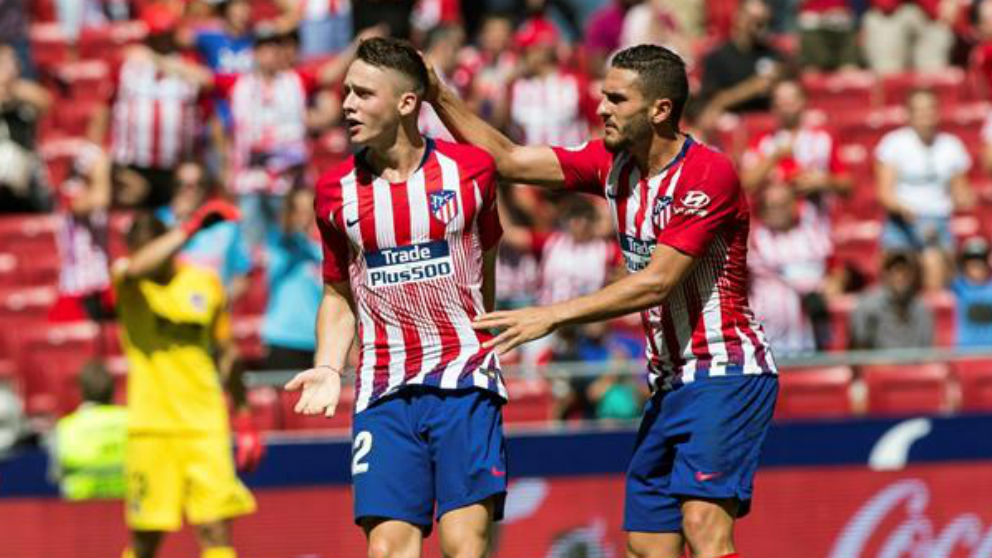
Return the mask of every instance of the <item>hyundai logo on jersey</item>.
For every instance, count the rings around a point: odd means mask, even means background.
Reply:
[[[442,240],[384,249],[365,254],[369,286],[373,288],[425,281],[450,276],[453,269],[448,242]]]

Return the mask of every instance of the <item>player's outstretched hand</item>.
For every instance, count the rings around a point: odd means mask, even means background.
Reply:
[[[294,409],[296,413],[308,415],[323,414],[327,417],[333,417],[339,400],[340,390],[340,372],[326,367],[320,367],[307,370],[298,374],[283,387],[288,391],[302,390],[302,394]]]
[[[477,317],[473,322],[473,328],[477,330],[494,329],[502,330],[497,336],[483,344],[483,348],[495,348],[498,354],[502,356],[523,343],[543,337],[552,332],[556,327],[553,313],[547,308],[536,307],[510,311],[500,311],[488,313]]]
[[[240,213],[237,207],[225,200],[218,199],[208,201],[197,209],[182,226],[183,230],[189,235],[193,235],[200,230],[222,221],[236,221],[240,219]]]

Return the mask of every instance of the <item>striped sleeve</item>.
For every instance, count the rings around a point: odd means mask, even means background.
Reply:
[[[600,196],[605,196],[605,181],[613,161],[612,154],[606,149],[602,140],[594,140],[577,147],[552,147],[562,169],[565,179],[565,189],[593,194]]]

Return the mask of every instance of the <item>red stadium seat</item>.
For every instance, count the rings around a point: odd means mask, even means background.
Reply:
[[[941,362],[913,365],[874,365],[862,367],[861,371],[868,391],[868,413],[878,415],[902,415],[943,413],[949,410],[948,384],[949,372],[947,366]]]
[[[948,68],[934,73],[907,73],[888,76],[882,78],[882,100],[885,105],[901,105],[905,103],[906,95],[914,88],[928,88],[934,91],[938,98],[942,107],[954,106],[965,100],[967,91],[965,70],[958,68]]]
[[[19,333],[19,372],[24,382],[28,412],[48,412],[47,406],[54,401],[56,408],[71,408],[73,393],[66,391],[66,377],[73,378],[86,362],[98,355],[100,328],[91,322],[81,322],[61,325],[43,324]],[[38,401],[45,401],[41,406]]]
[[[58,295],[56,287],[51,286],[40,286],[36,287],[28,287],[0,288],[0,321],[8,327],[15,327],[18,322],[43,320],[54,303]]]
[[[69,56],[69,43],[58,23],[35,23],[29,27],[29,40],[31,44],[33,61],[41,68],[52,68],[66,61]]]
[[[952,362],[952,370],[960,389],[960,410],[968,412],[992,412],[992,358],[976,358]]]
[[[237,345],[239,356],[242,360],[259,362],[264,356],[265,352],[263,343],[260,336],[263,316],[257,315],[253,316],[239,316],[232,320],[232,334]]]
[[[56,248],[55,243],[55,232],[58,226],[58,217],[51,215],[18,215],[0,217],[0,245],[6,251],[13,253],[25,253],[34,255],[46,252],[54,252]]]
[[[141,42],[147,34],[147,28],[139,21],[124,21],[110,24],[104,27],[84,29],[80,34],[78,46],[80,58],[85,59],[98,59],[108,62],[113,63],[122,57],[124,48],[128,45]]]
[[[802,76],[802,83],[806,91],[809,106],[823,110],[832,114],[847,110],[851,107],[870,107],[875,105],[876,78],[872,72],[867,71],[826,74],[806,72]]]
[[[505,424],[522,423],[547,423],[552,417],[554,400],[548,382],[543,379],[528,379],[512,378],[505,381],[511,403],[503,407],[503,419]]]
[[[850,315],[856,302],[856,298],[851,295],[845,295],[838,297],[834,297],[828,300],[828,310],[830,317],[830,331],[829,350],[836,351],[842,351],[847,349],[849,344],[849,323]]]
[[[935,346],[940,347],[950,347],[954,345],[956,328],[955,315],[955,297],[948,292],[943,292],[927,293],[924,296],[924,301],[926,305],[932,312],[934,317],[934,338]]]
[[[58,67],[57,76],[61,83],[66,85],[70,99],[86,102],[104,102],[112,92],[113,84],[110,74],[110,65],[104,60],[83,60],[63,64]]]
[[[851,416],[852,410],[851,388],[853,377],[853,370],[845,365],[835,367],[790,369],[782,370],[780,376],[780,389],[775,415],[776,419],[817,418]]]
[[[275,388],[266,386],[249,389],[247,395],[247,401],[256,427],[262,431],[270,431],[279,430],[282,426],[282,411],[280,405],[279,392]]]
[[[248,275],[248,289],[241,297],[234,301],[233,308],[233,312],[236,316],[249,315],[261,315],[265,312],[268,295],[265,272],[261,269],[255,269]]]

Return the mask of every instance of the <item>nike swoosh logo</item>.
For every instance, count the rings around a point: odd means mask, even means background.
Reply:
[[[360,220],[360,218],[355,218],[357,219],[351,220],[346,219],[345,223],[348,228],[355,226]]]
[[[506,474],[506,472],[496,468],[494,465],[492,468],[491,466],[490,473],[495,477],[504,477]]]
[[[710,473],[696,472],[695,477],[697,481],[701,482],[705,482],[713,479],[718,477],[723,474],[719,472],[714,473]]]

